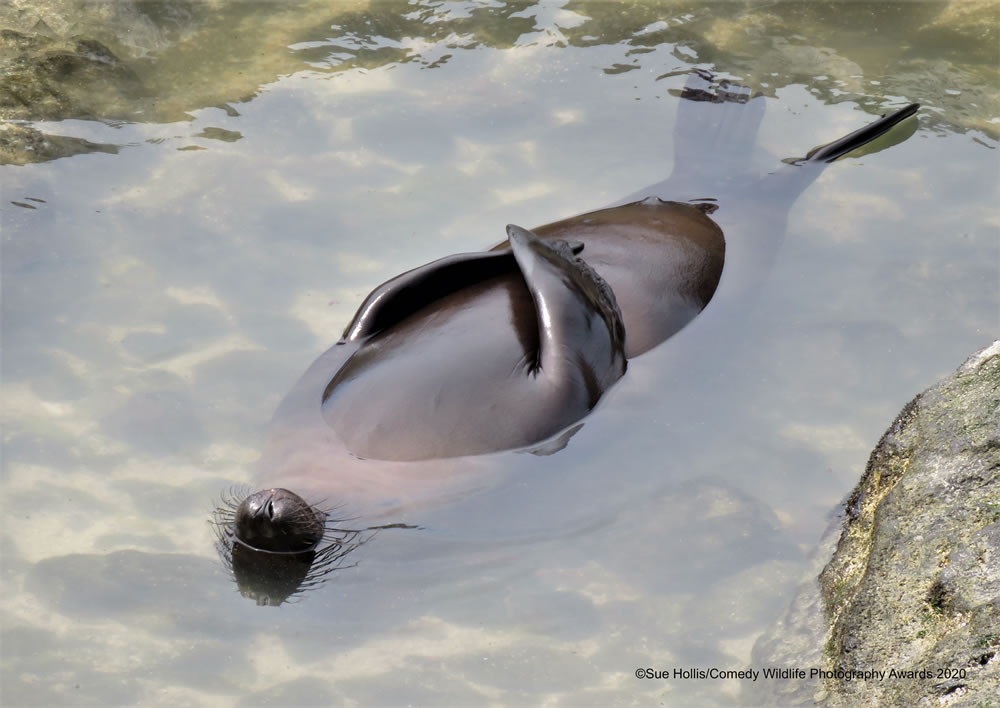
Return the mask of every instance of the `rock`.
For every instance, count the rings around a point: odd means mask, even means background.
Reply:
[[[980,705],[994,701],[1000,680],[1000,344],[999,340],[972,357],[953,374],[907,404],[873,451],[862,479],[845,504],[845,518],[834,555],[816,581],[805,583],[783,623],[760,639],[754,649],[753,662],[756,666],[792,666],[831,672],[808,681],[765,681],[749,689],[751,701],[801,704],[816,701],[826,706],[879,705]],[[861,679],[850,672],[878,672]]]
[[[21,165],[52,160],[83,153],[98,152],[117,154],[120,149],[117,145],[94,143],[81,138],[46,134],[27,125],[12,123],[0,123],[0,165]]]
[[[179,39],[191,33],[197,25],[196,15],[207,5],[219,5],[212,0],[197,2],[190,0],[162,0],[152,3],[141,0],[5,0],[0,6],[0,27],[20,33],[49,38],[87,37],[111,48],[115,55],[126,58],[141,58],[163,50]]]
[[[132,102],[144,92],[141,83],[133,71],[104,45],[95,40],[81,37],[61,39],[0,28],[0,122],[0,164],[22,165],[90,152],[118,153],[118,146],[95,143],[79,138],[46,134],[31,126],[7,121],[51,120],[58,121],[73,118],[122,117],[130,114]]]
[[[2,29],[0,35],[0,117],[6,120],[62,120],[70,118],[122,117],[129,115],[134,100],[143,93],[141,83],[135,73],[103,44],[95,40],[82,37],[59,39]]]

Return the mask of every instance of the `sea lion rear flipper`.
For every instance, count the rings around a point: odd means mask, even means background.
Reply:
[[[718,197],[733,185],[740,185],[757,176],[752,161],[758,145],[757,137],[766,109],[765,97],[758,92],[754,94],[749,87],[720,78],[702,68],[689,72],[683,90],[670,89],[670,94],[679,98],[672,142],[674,154],[672,173],[666,179],[615,202],[611,206],[619,206],[652,197],[668,200],[686,201],[697,198]]]
[[[602,392],[623,375],[625,368],[624,341],[625,333],[622,316],[611,288],[589,265],[575,255],[566,242],[542,240],[533,233],[515,225],[507,225],[507,232],[513,253],[535,305],[539,334],[539,352],[533,373],[544,378],[548,384],[575,393],[583,390],[588,410],[596,403]]]
[[[442,258],[397,276],[379,286],[368,295],[345,330],[340,343],[362,340],[390,327],[423,307],[464,287],[513,270],[517,266],[509,250],[458,254]],[[581,252],[585,246],[580,242],[571,242],[564,245],[575,254]]]
[[[684,182],[703,181],[707,185],[716,186],[723,175],[738,175],[751,172],[753,151],[757,144],[757,135],[765,113],[766,106],[764,97],[759,92],[754,96],[750,87],[719,78],[705,70],[696,70],[689,73],[685,86],[680,92],[673,138],[674,164],[682,168],[681,174]]]
[[[920,104],[914,103],[893,112],[837,140],[823,146],[817,147],[808,153],[804,161],[815,162],[830,162],[877,139],[899,123],[913,115],[919,110]]]

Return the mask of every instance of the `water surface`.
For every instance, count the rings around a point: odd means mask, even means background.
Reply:
[[[743,668],[760,633],[782,613],[834,508],[857,481],[872,447],[904,403],[997,336],[1000,322],[996,4],[958,2],[779,4],[636,2],[191,3],[179,1],[71,8],[14,2],[0,25],[43,40],[40,49],[8,51],[13,58],[63,51],[74,34],[98,41],[130,72],[111,75],[88,63],[62,79],[62,101],[7,102],[4,117],[49,139],[0,168],[3,277],[3,519],[2,701],[8,705],[171,704],[200,705],[738,704],[739,681],[638,681],[635,668]],[[424,530],[383,532],[318,591],[275,610],[242,599],[215,556],[208,516],[221,491],[250,478],[273,410],[307,365],[336,339],[367,292],[386,278],[440,256],[492,246],[510,221],[529,227],[603,206],[663,178],[675,168],[670,136],[685,72],[706,68],[759,89],[768,99],[754,164],[765,172],[908,101],[924,104],[915,134],[892,148],[835,163],[793,206],[783,247],[757,298],[721,328],[705,318],[638,360],[563,451],[549,457],[505,454],[488,489],[413,520]]]

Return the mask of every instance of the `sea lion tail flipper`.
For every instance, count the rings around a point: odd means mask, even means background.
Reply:
[[[622,375],[625,369],[624,343],[625,331],[621,313],[611,288],[586,262],[575,256],[570,243],[542,240],[530,231],[514,225],[507,225],[507,232],[513,253],[535,305],[539,334],[539,350],[534,373],[542,376],[552,385],[584,392],[588,409],[596,403],[602,392]]]
[[[680,92],[674,132],[675,165],[682,166],[685,181],[699,176],[699,172],[707,171],[706,176],[717,182],[719,178],[718,164],[723,163],[728,174],[750,171],[752,154],[757,141],[757,135],[765,113],[765,99],[759,93],[754,97],[749,87],[723,79],[705,70],[696,70],[689,73],[685,86]]]
[[[652,197],[668,200],[715,196],[725,179],[740,180],[757,176],[753,166],[753,154],[758,142],[756,138],[766,110],[765,98],[759,93],[753,94],[749,87],[723,79],[703,69],[688,72],[685,86],[679,90],[671,89],[670,94],[679,97],[673,133],[673,170],[668,178],[617,201],[611,206],[619,206]]]
[[[921,105],[914,103],[885,116],[831,143],[815,148],[806,155],[803,161],[812,162],[831,162],[844,155],[856,149],[873,141],[907,118],[915,114]]]

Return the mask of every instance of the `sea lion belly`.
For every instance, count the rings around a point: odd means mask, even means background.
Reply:
[[[577,402],[553,399],[545,385],[531,374],[538,353],[538,329],[531,297],[519,273],[495,277],[463,289],[421,309],[362,348],[343,365],[328,386],[323,408],[324,418],[351,453],[360,457],[387,460],[414,460],[460,456],[524,446],[559,431],[587,410]]]
[[[415,460],[472,455],[528,446],[552,436],[586,415],[597,402],[596,387],[581,377],[578,385],[556,389],[537,376],[540,319],[522,273],[514,270],[466,286],[428,304],[374,336],[344,362],[328,384],[323,399],[323,416],[349,452],[359,457],[386,460]],[[625,357],[636,356],[659,344],[692,320],[711,299],[721,276],[726,241],[717,225],[697,206],[654,199],[593,212],[540,227],[533,232],[544,241],[583,244],[580,258],[608,284],[619,306],[625,332]]]

